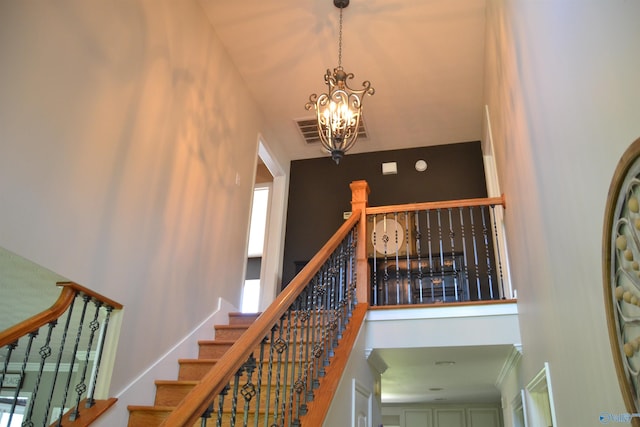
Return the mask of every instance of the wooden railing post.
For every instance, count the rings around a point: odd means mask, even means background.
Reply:
[[[370,274],[366,251],[366,209],[368,206],[368,197],[370,190],[367,181],[362,180],[358,181],[353,181],[350,185],[352,192],[352,201],[351,199],[352,212],[360,211],[361,217],[358,226],[358,240],[356,250],[356,257],[357,265],[356,269],[357,275],[357,288],[356,293],[358,302],[369,305],[370,301],[370,296],[369,287],[370,279],[369,274]]]

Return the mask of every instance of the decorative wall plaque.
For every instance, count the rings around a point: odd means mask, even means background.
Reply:
[[[604,293],[609,334],[613,356],[618,378],[627,409],[630,414],[640,413],[640,139],[637,139],[623,154],[616,168],[610,187],[606,206],[603,239],[603,259]],[[634,416],[631,420],[633,426],[640,427],[640,418]]]

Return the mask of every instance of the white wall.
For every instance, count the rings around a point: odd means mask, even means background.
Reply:
[[[115,395],[215,311],[220,297],[230,305],[239,307],[258,134],[270,139],[262,118],[197,2],[161,0],[95,1],[67,0],[52,2],[0,1],[0,219],[0,245],[53,271],[124,304],[125,314],[111,391]]]
[[[500,178],[507,200],[505,219],[514,286],[518,289],[523,355],[521,366],[522,381],[529,381],[549,361],[559,425],[597,425],[599,412],[625,412],[613,365],[604,312],[601,255],[604,205],[615,166],[624,149],[640,135],[640,88],[637,71],[640,67],[640,28],[637,24],[640,2],[622,0],[573,2],[563,1],[489,0],[486,83],[485,94],[492,120],[492,130]]]
[[[343,374],[334,395],[323,425],[327,427],[344,426],[358,426],[358,415],[366,416],[366,425],[376,426],[381,425],[381,407],[379,389],[380,374],[367,360],[366,347],[366,335],[367,322],[363,322]],[[370,410],[364,407],[370,404]]]

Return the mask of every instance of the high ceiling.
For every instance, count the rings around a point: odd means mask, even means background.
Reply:
[[[364,115],[368,138],[359,140],[352,153],[437,145],[480,140],[482,128],[486,0],[351,0],[343,16],[343,68],[356,76],[350,86],[357,87],[368,79],[377,92],[364,100]],[[248,0],[238,1],[200,0],[214,28],[274,132],[267,144],[280,144],[293,160],[324,156],[319,145],[306,145],[296,125],[297,120],[314,116],[303,108],[310,94],[326,92],[323,75],[338,65],[338,43],[339,11],[330,0]],[[382,396],[396,396],[387,401],[423,402],[500,401],[495,381],[511,349],[500,346],[417,349],[386,349],[379,352],[389,367],[383,376]],[[457,361],[445,374],[421,362],[433,358]],[[429,391],[426,384],[431,384],[443,390]]]
[[[352,152],[376,151],[480,140],[482,121],[485,20],[485,0],[352,0],[344,10],[343,27],[343,68],[355,75],[350,86],[359,87],[364,80],[370,81],[377,92],[364,100],[364,116],[368,137],[358,142]],[[215,30],[275,133],[275,140],[267,144],[282,144],[293,159],[319,157],[323,155],[318,144],[309,147],[303,140],[295,123],[298,119],[314,117],[303,108],[310,94],[326,92],[323,76],[327,70],[338,66],[338,43],[339,11],[330,0],[248,0],[238,1],[200,0]]]

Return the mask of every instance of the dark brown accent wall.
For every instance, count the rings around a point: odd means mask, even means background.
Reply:
[[[295,276],[296,270],[312,257],[343,223],[343,212],[350,211],[351,192],[349,185],[352,181],[366,180],[370,185],[369,206],[487,197],[483,160],[480,141],[408,149],[346,155],[338,166],[328,157],[292,161],[291,166],[283,267],[283,288]],[[398,175],[382,175],[382,165],[386,162],[397,162]],[[414,164],[421,159],[427,161],[428,167],[424,172],[416,171]]]

